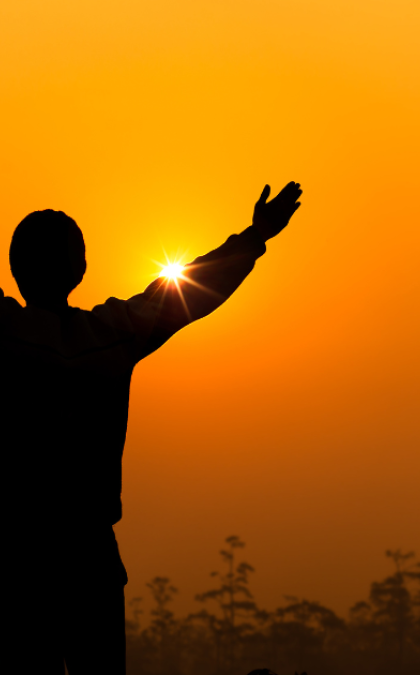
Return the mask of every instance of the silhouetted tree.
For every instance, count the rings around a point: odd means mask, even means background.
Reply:
[[[220,554],[227,567],[225,572],[212,572],[210,576],[218,579],[218,586],[195,596],[197,601],[204,602],[211,600],[216,601],[220,609],[221,617],[202,612],[201,617],[206,620],[215,638],[219,667],[223,666],[220,660],[221,654],[221,646],[225,645],[224,664],[228,669],[232,668],[235,658],[237,645],[254,627],[252,620],[258,610],[249,587],[249,574],[255,571],[253,567],[246,562],[236,564],[235,549],[244,548],[245,544],[238,536],[232,535],[225,540],[229,548],[221,550]]]
[[[404,569],[403,573],[408,582],[412,582],[414,585],[412,592],[412,605],[414,620],[412,640],[414,646],[420,653],[420,562],[417,562],[408,569]]]
[[[128,603],[132,608],[133,619],[126,618],[125,622],[127,635],[131,634],[135,634],[139,632],[140,626],[140,617],[143,613],[143,609],[140,609],[141,597],[135,597]]]
[[[378,633],[378,628],[372,617],[372,608],[371,604],[365,601],[359,601],[350,608],[349,615],[349,638],[352,645],[353,649],[362,653],[366,653],[377,647]]]
[[[303,600],[286,596],[290,601],[288,605],[278,608],[273,616],[270,633],[274,643],[288,653],[292,658],[297,667],[301,668],[311,654],[330,649],[334,646],[334,639],[337,633],[344,633],[346,626],[345,621],[337,616],[333,611],[325,607],[318,602]]]
[[[171,672],[176,672],[174,661],[174,655],[171,649],[172,635],[177,624],[174,618],[173,612],[168,609],[168,604],[173,601],[173,596],[178,592],[177,588],[170,584],[169,578],[156,576],[151,582],[146,584],[152,594],[156,606],[150,611],[153,618],[148,631],[157,650],[157,662],[160,662],[160,672],[165,673],[170,663]]]
[[[395,562],[396,572],[381,582],[375,582],[371,584],[370,599],[373,610],[372,614],[373,618],[381,627],[384,640],[387,645],[397,644],[396,659],[397,663],[401,665],[406,641],[412,629],[414,620],[411,594],[407,586],[405,573],[408,560],[414,557],[414,552],[403,554],[400,550],[392,551],[388,550],[385,554]]]
[[[383,581],[372,583],[369,598],[358,602],[352,607],[348,623],[337,616],[335,612],[319,603],[285,595],[285,604],[273,612],[257,608],[249,587],[252,568],[246,563],[237,561],[237,549],[245,547],[237,536],[226,538],[227,545],[221,553],[224,569],[211,575],[217,582],[213,588],[197,596],[200,602],[214,601],[217,609],[212,614],[206,608],[183,619],[176,619],[169,608],[176,590],[167,577],[156,577],[147,585],[154,598],[151,626],[139,632],[139,598],[134,603],[134,620],[127,636],[128,656],[127,675],[224,675],[241,675],[252,670],[252,675],[268,675],[274,672],[286,675],[306,668],[311,675],[413,675],[420,671],[420,567],[413,554],[390,549],[386,554],[395,566],[395,571]]]
[[[358,602],[351,608],[349,627],[353,650],[358,650],[366,654],[373,650],[382,661],[393,665],[394,669],[401,669],[408,646],[415,650],[418,643],[416,635],[417,631],[416,608],[416,591],[410,587],[420,581],[420,575],[417,571],[419,564],[412,564],[413,552],[403,553],[398,549],[386,551],[386,556],[392,559],[395,565],[395,572],[380,582],[373,582],[370,589],[369,602]]]

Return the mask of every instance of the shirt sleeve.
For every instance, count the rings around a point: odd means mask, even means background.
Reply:
[[[134,333],[136,343],[135,358],[136,362],[140,360],[157,349],[175,333],[190,323],[208,315],[226,301],[253,269],[256,259],[265,253],[265,243],[256,229],[252,225],[240,234],[230,236],[226,242],[216,249],[186,265],[177,280],[169,280],[160,276],[148,286],[144,292],[124,301],[113,298],[108,299],[105,303],[94,308],[93,313],[102,320]]]

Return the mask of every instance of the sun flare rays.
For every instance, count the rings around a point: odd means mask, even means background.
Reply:
[[[182,258],[184,257],[178,254],[171,260],[165,251],[166,264],[153,259],[153,262],[161,269],[157,278],[162,280],[160,287],[164,284],[164,298],[171,287],[176,289],[187,317],[192,320],[191,313],[187,302],[188,294],[187,287],[190,285],[195,288],[194,295],[199,291],[205,294],[212,295],[221,300],[220,293],[200,283],[203,271],[208,265],[195,261],[192,263],[184,264]]]
[[[163,267],[158,277],[163,277],[171,280],[175,280],[182,276],[182,273],[184,269],[184,266],[177,262],[172,262],[174,263],[169,263]]]

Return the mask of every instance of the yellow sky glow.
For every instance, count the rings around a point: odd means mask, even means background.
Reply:
[[[287,3],[270,0],[124,0],[114,3],[92,0],[29,0],[0,4],[1,170],[0,287],[23,303],[8,267],[8,248],[14,227],[30,211],[47,208],[63,210],[75,219],[85,234],[88,267],[85,279],[69,301],[88,309],[112,296],[127,298],[141,292],[160,271],[154,262],[165,248],[169,257],[187,263],[250,225],[254,204],[267,182],[275,195],[291,179],[303,185],[302,206],[233,297],[213,315],[184,330],[134,369],[123,474],[124,517],[116,530],[129,577],[126,597],[146,596],[145,582],[157,575],[170,577],[179,590],[178,611],[194,611],[194,594],[206,589],[224,537],[236,533],[249,544],[243,553],[256,570],[254,589],[261,605],[273,610],[286,594],[315,599],[342,612],[367,594],[369,582],[388,573],[385,548],[420,549],[418,515],[420,508],[419,473],[420,334],[419,291],[420,206],[418,177],[420,98],[418,83],[420,3],[413,0],[298,0]]]

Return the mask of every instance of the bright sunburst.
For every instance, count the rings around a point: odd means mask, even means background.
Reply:
[[[164,277],[171,280],[175,280],[181,276],[184,269],[184,267],[178,263],[169,263],[168,265],[164,266],[162,270],[159,275],[160,277]]]

